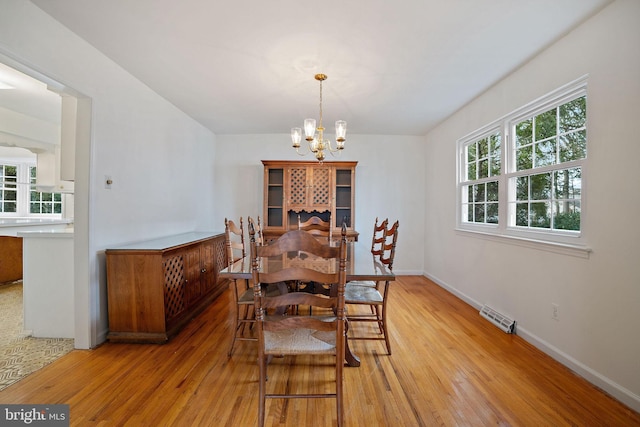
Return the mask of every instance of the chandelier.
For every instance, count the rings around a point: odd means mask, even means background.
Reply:
[[[316,128],[316,119],[305,119],[304,124],[305,138],[308,143],[309,151],[313,153],[318,161],[322,162],[325,158],[325,151],[329,152],[334,156],[344,150],[347,121],[339,120],[335,122],[336,134],[336,149],[332,148],[331,143],[328,139],[324,140],[324,129],[322,119],[322,82],[328,78],[325,74],[316,74],[314,78],[320,82],[319,124]],[[300,156],[305,156],[308,152],[300,152],[300,144],[302,136],[301,132],[301,128],[291,128],[292,145]]]

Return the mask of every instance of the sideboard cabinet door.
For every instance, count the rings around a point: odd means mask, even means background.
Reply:
[[[164,281],[164,304],[165,322],[169,325],[182,315],[186,307],[185,276],[185,268],[184,257],[181,251],[180,252],[163,257]]]

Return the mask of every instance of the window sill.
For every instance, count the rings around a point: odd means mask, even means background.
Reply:
[[[546,241],[509,235],[501,235],[485,232],[460,228],[455,228],[457,234],[477,238],[529,248],[538,250],[542,250],[555,253],[588,259],[592,250],[588,246],[581,245]]]

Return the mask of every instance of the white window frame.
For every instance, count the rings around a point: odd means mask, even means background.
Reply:
[[[36,167],[36,161],[18,160],[13,160],[5,158],[0,158],[0,164],[15,166],[17,170],[17,212],[13,213],[7,212],[0,212],[0,218],[37,218],[62,219],[62,213],[53,213],[49,214],[43,213],[30,213],[30,207],[31,191],[38,191],[33,189],[34,185],[31,182],[30,168]],[[62,210],[64,213],[64,196],[62,199]]]
[[[515,157],[515,143],[512,131],[516,123],[587,94],[587,76],[583,76],[539,98],[493,122],[457,140],[456,201],[456,228],[458,232],[478,237],[583,257],[588,257],[590,250],[586,243],[587,217],[587,165],[589,141],[587,133],[587,156],[583,159],[516,172]],[[509,211],[515,194],[512,183],[515,177],[548,171],[569,169],[575,167],[581,168],[580,231],[540,229],[518,227],[510,225],[514,214]],[[466,146],[496,132],[501,133],[501,175],[478,179],[477,182],[498,180],[499,190],[498,198],[499,202],[498,224],[468,222],[463,220],[466,214],[463,210],[467,194],[463,192],[464,188],[473,182],[466,179]],[[587,127],[589,111],[587,107]]]

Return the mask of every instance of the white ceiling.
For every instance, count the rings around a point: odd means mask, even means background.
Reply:
[[[323,2],[303,0],[109,0],[31,0],[37,5],[172,103],[217,134],[270,133],[288,133],[291,127],[300,126],[305,117],[318,118],[319,86],[313,75],[320,72],[329,75],[323,86],[324,125],[331,130],[336,119],[347,120],[350,133],[369,134],[424,135],[434,126],[607,4],[610,0],[329,0]]]

